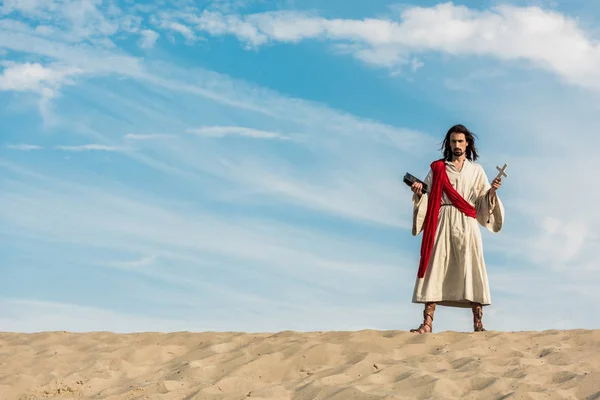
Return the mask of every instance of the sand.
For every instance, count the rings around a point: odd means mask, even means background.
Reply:
[[[140,333],[136,334],[48,332],[31,334],[0,333],[0,400],[68,398],[113,399],[445,399],[600,399],[600,330],[584,330],[505,333],[501,332],[466,333],[446,332],[418,336],[407,332],[366,330],[353,332],[288,332],[255,334],[241,333]]]

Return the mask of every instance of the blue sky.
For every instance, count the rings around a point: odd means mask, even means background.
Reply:
[[[506,209],[505,227],[500,234],[483,233],[493,305],[485,310],[486,328],[500,330],[599,328],[600,240],[600,190],[595,183],[600,80],[599,7],[583,1],[490,2],[278,1],[225,0],[164,2],[33,0],[4,2],[0,9],[0,258],[0,329],[7,331],[71,330],[152,331],[245,331],[381,329],[409,329],[421,323],[422,307],[411,303],[421,237],[410,236],[411,192],[401,181],[405,171],[424,177],[431,161],[439,157],[438,145],[449,126],[463,122],[478,135],[480,161],[491,180],[496,165],[510,164],[500,194]],[[470,311],[439,308],[434,329],[471,331]]]

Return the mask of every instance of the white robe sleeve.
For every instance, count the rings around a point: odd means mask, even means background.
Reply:
[[[412,235],[415,236],[419,235],[422,232],[428,204],[428,193],[424,193],[420,198],[415,194],[413,193],[412,201],[413,203],[413,216]],[[428,186],[431,191],[432,171],[431,169],[423,182]]]
[[[486,227],[490,232],[497,233],[502,229],[504,221],[504,209],[503,204],[496,191],[495,199],[491,197],[489,192],[491,187],[486,174],[482,167],[480,167],[480,172],[477,176],[474,187],[476,196],[475,205],[477,212],[477,220],[481,226]]]

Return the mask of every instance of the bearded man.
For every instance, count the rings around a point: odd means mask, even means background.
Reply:
[[[425,304],[422,325],[410,331],[421,334],[432,332],[432,324],[436,305],[467,308],[472,308],[474,332],[485,331],[482,321],[483,307],[492,304],[484,258],[480,225],[495,233],[501,230],[504,220],[504,207],[497,194],[502,181],[499,176],[490,184],[482,167],[475,162],[478,157],[474,136],[464,125],[456,125],[449,129],[442,144],[443,158],[432,163],[431,168],[424,182],[428,190],[423,194],[423,185],[418,182],[412,183],[413,199],[413,237],[423,232],[421,256],[412,302]]]

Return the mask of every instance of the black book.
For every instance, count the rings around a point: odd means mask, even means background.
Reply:
[[[421,183],[423,186],[422,193],[427,193],[428,188],[426,184],[425,183],[409,173],[406,173],[403,180],[409,187],[416,182]]]

